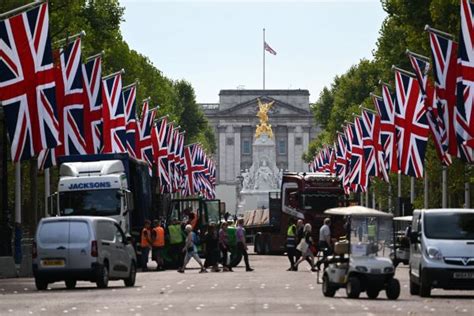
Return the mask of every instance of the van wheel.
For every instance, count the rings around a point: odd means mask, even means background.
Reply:
[[[75,280],[66,280],[65,283],[67,289],[74,289],[76,287],[77,281]]]
[[[348,297],[351,298],[357,298],[360,296],[361,288],[360,280],[356,277],[350,277],[347,283],[346,288],[346,292]]]
[[[48,285],[48,282],[44,280],[39,278],[35,278],[35,285],[37,289],[37,290],[41,291],[39,290],[46,290]]]
[[[423,272],[421,269],[420,273],[420,277],[419,294],[422,297],[430,297],[431,293],[431,285],[427,279],[426,275],[425,277]]]
[[[97,280],[96,283],[98,288],[107,288],[109,280],[109,274],[108,267],[105,263],[103,266],[102,264],[98,270]]]
[[[387,298],[391,300],[395,300],[399,297],[400,293],[400,284],[398,280],[394,278],[393,278],[387,283],[386,290],[386,294]]]
[[[368,298],[371,299],[376,299],[378,296],[380,291],[377,289],[370,288],[368,289],[367,289],[366,293]]]
[[[135,285],[136,277],[136,267],[134,262],[132,262],[130,268],[130,274],[128,278],[124,279],[124,282],[125,286],[129,287],[133,287]]]
[[[335,286],[333,286],[330,282],[328,277],[326,273],[323,277],[322,291],[324,296],[327,297],[334,297],[334,296],[336,292]]]

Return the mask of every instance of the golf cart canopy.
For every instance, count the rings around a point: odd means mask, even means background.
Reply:
[[[328,215],[345,216],[353,216],[374,217],[393,217],[393,215],[391,214],[375,210],[375,209],[368,208],[361,206],[352,206],[348,207],[344,207],[328,209],[323,213]]]
[[[410,222],[412,221],[412,216],[403,216],[399,217],[395,217],[393,218],[394,220],[395,221]]]

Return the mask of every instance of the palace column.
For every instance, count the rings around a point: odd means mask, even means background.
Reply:
[[[236,177],[240,175],[241,165],[241,126],[235,126],[233,127],[234,139],[234,166],[233,171],[234,169],[234,175],[233,179],[234,181],[238,181]]]
[[[303,151],[307,151],[309,147],[310,130],[311,128],[307,126],[305,127],[303,127]],[[303,171],[308,171],[308,166],[307,164],[303,162]]]
[[[226,126],[221,125],[217,127],[218,137],[218,151],[219,165],[218,169],[219,173],[219,182],[225,182],[226,173],[225,171],[227,167],[226,162]]]

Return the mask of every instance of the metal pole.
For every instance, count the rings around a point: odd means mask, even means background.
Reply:
[[[393,213],[392,206],[392,187],[390,182],[388,185],[388,209],[390,213]]]
[[[415,191],[415,177],[410,177],[410,203],[413,205],[416,196]]]
[[[372,193],[372,208],[376,209],[376,197],[375,188],[373,188]]]
[[[425,209],[429,208],[429,198],[428,200],[429,194],[429,186],[428,173],[425,168],[424,177],[424,207]]]
[[[360,206],[363,206],[364,205],[363,198],[363,192],[360,192],[359,194],[360,202]]]
[[[263,90],[265,90],[265,28],[263,28]]]
[[[15,165],[15,223],[21,224],[22,220],[21,213],[21,166],[20,162],[16,162]]]
[[[22,6],[9,11],[4,13],[0,14],[0,20],[6,19],[8,17],[22,13],[24,12],[22,11],[26,11],[40,5],[45,2],[46,2],[46,0],[42,0],[40,1],[36,1]]]
[[[447,168],[448,167],[444,166],[442,168],[442,208],[447,208],[447,175]]]
[[[44,194],[44,216],[47,217],[49,216],[48,209],[48,198],[51,193],[50,192],[50,168],[48,168],[44,170]]]
[[[467,179],[465,179],[465,185],[464,183],[465,189],[465,203],[464,207],[466,208],[470,208],[470,184],[469,180],[470,174],[470,165],[465,165],[465,178],[467,174]]]
[[[401,206],[402,188],[402,183],[401,174],[399,171],[398,175],[398,179],[397,198],[397,215],[400,216],[401,212]]]
[[[365,193],[365,206],[368,207],[369,207],[369,194],[370,188],[368,187]]]

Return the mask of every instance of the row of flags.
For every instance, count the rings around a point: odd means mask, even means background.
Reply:
[[[149,105],[149,99],[144,100],[140,118],[136,110],[137,82],[123,87],[122,77],[124,70],[102,77],[102,54],[88,57],[83,64],[81,49],[81,34],[67,39],[63,47],[53,52],[49,32],[48,3],[34,3],[25,11],[0,21],[0,103],[4,110],[11,147],[12,160],[16,162],[37,157],[40,170],[56,165],[56,158],[60,156],[108,153],[128,153],[132,158],[147,161],[151,175],[154,168],[159,176],[161,192],[180,193],[187,195],[201,194],[211,199],[215,194],[215,166],[199,144],[184,146],[184,133],[165,117],[155,121],[156,112]]]
[[[430,40],[434,85],[428,78],[432,63],[429,58],[406,50],[412,68],[411,72],[392,66],[395,75],[393,88],[381,81],[381,96],[371,94],[376,112],[363,108],[361,115],[355,117],[353,122],[346,122],[342,132],[338,132],[335,142],[332,146],[325,145],[315,156],[309,167],[311,171],[322,171],[331,172],[341,178],[346,193],[366,191],[371,179],[376,176],[388,182],[388,171],[419,178],[423,177],[425,155],[428,137],[432,137],[439,159],[443,165],[448,166],[452,163],[452,157],[456,156],[467,163],[474,163],[474,26],[473,4],[468,0],[461,0],[460,18],[461,18],[460,40],[457,44],[452,35],[426,26]]]

